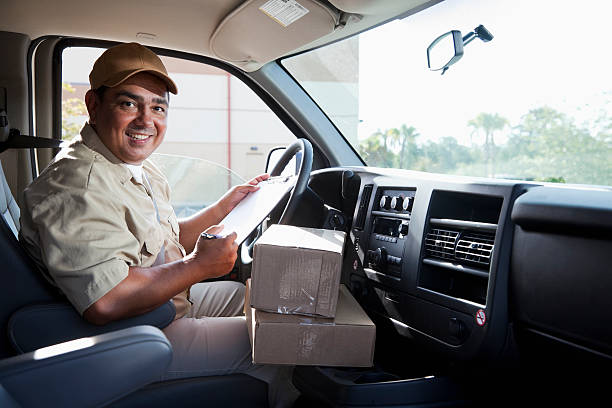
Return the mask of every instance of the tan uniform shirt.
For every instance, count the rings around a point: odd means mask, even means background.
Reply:
[[[21,218],[21,241],[39,265],[48,271],[47,279],[62,291],[81,314],[126,277],[130,266],[152,267],[163,246],[166,263],[182,258],[186,253],[179,241],[179,226],[170,201],[170,189],[164,176],[154,164],[147,160],[143,164],[143,170],[151,186],[160,217],[158,223],[153,202],[146,187],[134,179],[129,169],[106,148],[90,125],[86,124],[77,138],[61,150],[54,160],[24,192],[24,207]],[[185,315],[189,306],[187,291],[173,298],[177,311],[177,318]]]

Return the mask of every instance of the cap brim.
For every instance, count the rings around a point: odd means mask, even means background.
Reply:
[[[145,68],[141,68],[135,70],[123,71],[119,72],[107,79],[104,83],[100,84],[108,87],[112,87],[116,86],[120,84],[129,78],[139,73],[144,72],[149,73],[156,76],[162,80],[167,86],[168,91],[176,95],[178,94],[177,86],[171,78],[163,73],[158,71]]]

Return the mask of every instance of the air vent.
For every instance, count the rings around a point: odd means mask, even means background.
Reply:
[[[482,305],[486,304],[487,288],[492,254],[494,249],[495,231],[496,225],[445,219],[430,219],[430,227],[425,237],[424,252],[418,286],[460,299],[477,303]]]
[[[473,264],[479,267],[488,269],[490,262],[494,246],[495,232],[483,232],[465,231],[437,228],[433,228],[426,234],[425,247],[425,256],[433,258],[441,259],[463,264]]]
[[[461,302],[469,302],[481,305],[487,305],[490,275],[496,271],[492,261],[495,251],[494,243],[498,232],[498,223],[501,217],[501,209],[503,202],[503,197],[467,193],[434,190],[432,193],[425,233],[423,237],[422,259],[417,280],[417,287],[436,293],[451,297]]]
[[[362,197],[359,206],[357,217],[355,224],[355,228],[362,230],[364,228],[367,211],[372,192],[373,187],[372,183],[367,185],[365,185],[362,193]]]
[[[455,259],[455,246],[460,232],[441,229],[432,229],[426,236],[425,246],[426,256],[445,259]]]
[[[468,232],[463,234],[457,243],[456,251],[455,251],[457,259],[475,263],[477,264],[489,266],[494,245],[495,233],[478,233]]]

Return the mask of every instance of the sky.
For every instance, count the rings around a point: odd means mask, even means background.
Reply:
[[[470,131],[466,124],[480,112],[498,113],[514,124],[531,108],[547,105],[572,115],[580,122],[591,117],[602,105],[606,92],[611,92],[612,60],[609,43],[609,19],[612,3],[592,0],[577,2],[544,0],[530,1],[518,0],[486,1],[448,0],[401,21],[396,21],[361,35],[359,45],[359,140],[376,131],[406,125],[416,127],[423,137],[435,140],[445,136],[455,136],[461,143],[468,144]],[[426,49],[430,42],[443,33],[454,29],[466,34],[482,23],[495,37],[486,44],[477,38],[465,47],[464,56],[443,75],[427,70]]]

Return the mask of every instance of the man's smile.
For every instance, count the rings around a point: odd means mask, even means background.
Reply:
[[[129,138],[135,141],[144,141],[155,136],[155,134],[151,132],[147,132],[132,130],[127,130],[125,133]]]

